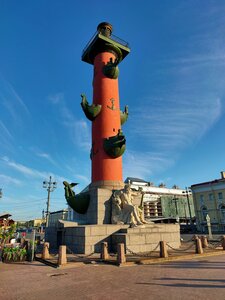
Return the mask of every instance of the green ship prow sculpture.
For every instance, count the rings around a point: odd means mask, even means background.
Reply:
[[[117,135],[107,138],[104,139],[104,143],[103,144],[105,152],[111,157],[113,158],[117,158],[121,156],[124,152],[126,148],[126,140],[121,130],[119,130]]]
[[[69,184],[67,181],[63,181],[65,193],[65,197],[68,204],[74,211],[80,214],[84,214],[86,213],[89,206],[90,201],[90,197],[89,193],[86,192],[80,193],[76,195],[72,188],[78,184],[79,183],[73,183]]]
[[[98,116],[101,111],[102,106],[100,105],[94,105],[96,104],[89,105],[89,104],[85,95],[83,94],[81,94],[82,99],[81,104],[83,110],[86,116],[90,121],[94,121],[97,116]]]

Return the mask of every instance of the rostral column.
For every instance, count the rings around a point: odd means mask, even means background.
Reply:
[[[113,189],[123,185],[122,170],[122,154],[124,153],[126,145],[126,140],[121,129],[121,125],[127,120],[128,114],[128,107],[126,106],[124,112],[120,111],[118,80],[119,70],[118,65],[126,56],[130,51],[128,44],[124,41],[112,35],[112,25],[108,23],[104,22],[98,25],[97,32],[83,51],[82,57],[82,61],[92,64],[94,66],[93,89],[93,104],[89,104],[84,94],[82,94],[82,100],[81,105],[87,118],[92,122],[92,147],[90,155],[92,162],[92,186],[104,187]]]

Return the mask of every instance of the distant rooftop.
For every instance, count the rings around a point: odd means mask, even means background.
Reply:
[[[1,213],[0,215],[0,219],[9,218],[11,215],[12,217],[12,215],[6,212],[5,213]]]
[[[142,179],[138,178],[131,177],[127,177],[125,181],[123,182],[127,183],[131,183],[136,182],[144,183],[148,184],[148,182]]]
[[[223,171],[221,171],[221,178],[219,179],[213,179],[215,180],[200,183],[191,185],[191,187],[194,187],[206,185],[210,185],[222,182],[225,182],[225,172]]]
[[[166,187],[166,185],[162,183],[157,186],[155,186],[153,182],[149,182],[139,178],[131,177],[127,177],[125,181],[124,181],[126,184],[129,183],[131,184],[131,187],[135,189],[141,187],[145,193],[153,194],[178,195],[182,196],[186,196],[185,191],[177,186],[178,185],[174,185],[170,188]]]
[[[51,215],[65,212],[68,212],[68,210],[66,207],[65,209],[59,210],[58,211],[50,212]]]

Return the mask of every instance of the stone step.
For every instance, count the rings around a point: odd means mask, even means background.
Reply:
[[[116,252],[118,242],[119,243],[125,243],[125,248],[135,252],[139,252],[152,251],[157,247],[157,252],[160,248],[156,246],[160,243],[158,242],[162,241],[169,242],[171,246],[176,247],[174,248],[179,248],[180,244],[180,236],[179,227],[175,224],[148,224],[144,227],[140,226],[132,228],[121,228],[119,232],[113,233],[111,237],[112,245],[112,249]]]
[[[136,227],[130,228],[121,228],[119,232],[122,233],[134,233],[132,234],[139,233],[157,232],[167,231],[169,229],[170,232],[172,229],[177,230],[176,227],[173,226],[174,225],[174,224],[170,224],[169,226],[167,225],[169,224],[158,224],[160,225],[152,224],[148,224],[144,225],[141,225]]]

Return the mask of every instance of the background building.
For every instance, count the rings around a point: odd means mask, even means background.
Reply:
[[[41,219],[43,218],[39,219],[36,219],[30,220],[25,223],[27,228],[39,228],[45,224],[45,219]]]
[[[54,211],[56,212],[51,212],[49,215],[49,227],[57,227],[58,225],[58,221],[61,220],[67,220],[68,218],[68,209],[62,209],[64,210]]]
[[[188,189],[181,189],[175,185],[171,188],[167,188],[163,183],[158,186],[154,186],[154,184],[150,182],[147,182],[141,179],[129,177],[125,181],[125,183],[130,183],[133,190],[143,189],[145,194],[143,199],[144,205],[144,214],[146,219],[150,218],[153,220],[158,218],[176,219],[179,217],[180,222],[190,223],[190,220],[194,221],[195,217],[195,213],[194,208],[193,201],[191,193]],[[140,196],[136,200],[136,204],[140,203]]]
[[[14,220],[10,219],[10,218],[12,215],[6,212],[5,213],[1,213],[0,216],[0,227],[7,227],[15,223]]]
[[[207,214],[209,215],[211,224],[212,231],[225,231],[225,173],[223,170],[221,173],[221,178],[211,181],[195,184],[191,186],[196,214],[197,229],[203,232],[207,232],[207,227],[206,218]]]

